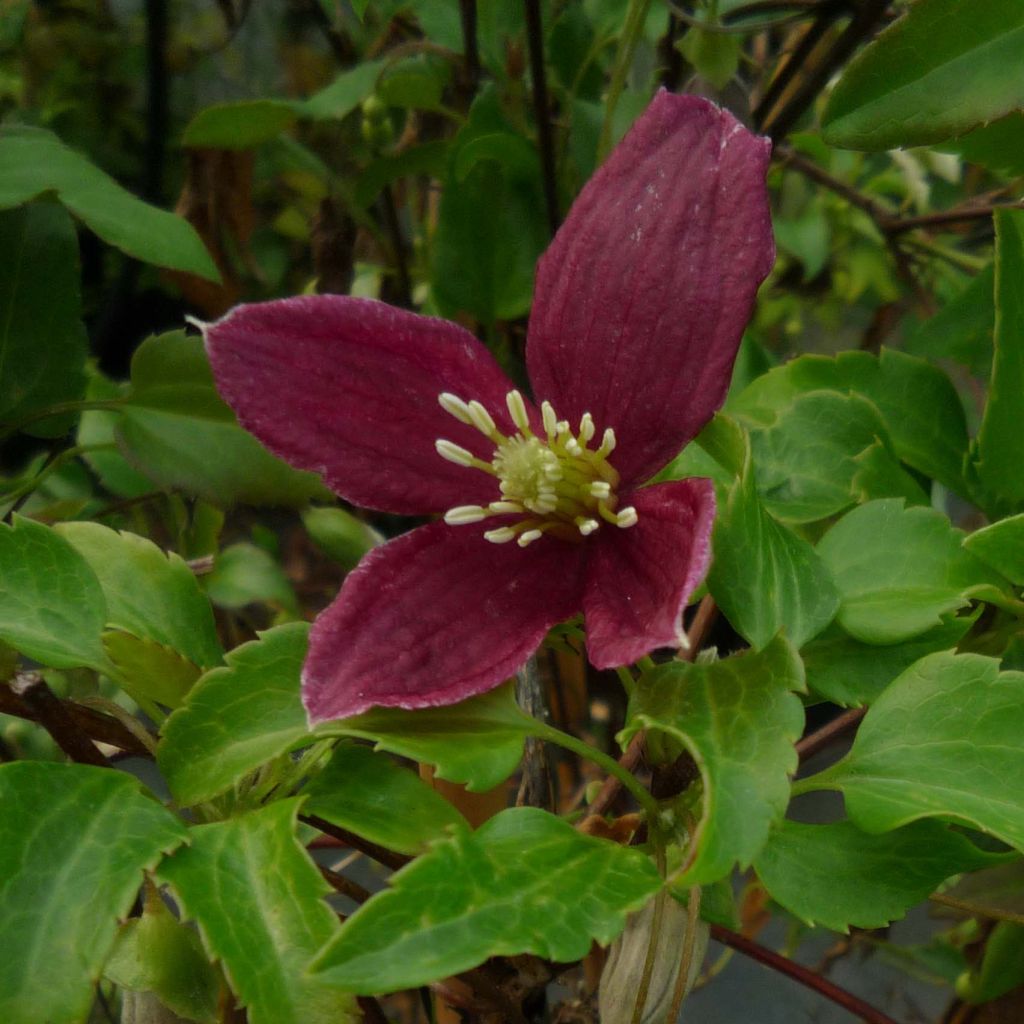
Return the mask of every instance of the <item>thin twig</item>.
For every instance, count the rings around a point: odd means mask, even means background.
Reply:
[[[384,1013],[380,1005],[375,998],[368,996],[356,996],[357,1003],[363,1015],[364,1024],[389,1024],[387,1016]]]
[[[969,915],[999,921],[1008,921],[1024,927],[1024,915],[1010,911],[982,906],[942,893],[933,893],[928,898],[930,902],[961,911]]]
[[[796,745],[796,750],[801,763],[805,762],[816,754],[828,747],[851,731],[855,729],[867,712],[867,708],[859,707],[844,712],[825,725],[809,735],[801,739]]]
[[[338,827],[319,817],[302,815],[300,819],[305,823],[313,826],[322,832],[339,840],[346,846],[360,851],[379,863],[394,870],[398,870],[409,862],[410,858],[386,849],[342,828]]]
[[[917,216],[892,219],[886,228],[887,232],[893,234],[920,228],[940,227],[961,222],[987,218],[1001,210],[1024,210],[1024,201],[978,205],[967,205]]]
[[[110,763],[68,713],[62,701],[54,694],[40,674],[31,672],[17,674],[10,686],[11,692],[22,701],[32,713],[33,717],[50,735],[63,752],[73,761],[100,767],[110,767]]]
[[[370,891],[342,874],[322,865],[318,865],[320,872],[327,882],[338,892],[361,904],[367,901],[373,895]]]
[[[542,20],[539,0],[524,0],[528,46],[533,90],[534,111],[537,128],[545,202],[550,231],[554,235],[560,223],[553,138],[546,81]]]
[[[716,924],[711,924],[711,935],[717,941],[787,976],[840,1006],[869,1024],[898,1024],[895,1020],[858,997],[804,966],[742,935]]]
[[[393,190],[390,185],[385,185],[380,193],[379,205],[383,222],[390,240],[395,269],[397,294],[394,296],[396,303],[408,309],[412,308],[411,280],[408,267],[406,243],[402,232]]]
[[[478,88],[481,70],[477,34],[477,17],[476,0],[459,0],[460,16],[463,39],[465,77],[468,93],[471,98]]]

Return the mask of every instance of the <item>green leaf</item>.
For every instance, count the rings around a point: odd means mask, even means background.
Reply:
[[[281,565],[265,550],[249,543],[240,543],[229,546],[217,554],[212,571],[204,577],[206,591],[212,601],[221,608],[240,609],[251,603],[266,601],[271,602],[297,616],[298,602],[290,582]]]
[[[449,169],[443,188],[432,255],[431,282],[434,295],[443,312],[450,314],[464,310],[484,322],[519,317],[527,312],[531,303],[535,263],[549,240],[537,155],[528,141],[510,131],[498,109],[495,91],[487,88],[475,99],[468,124],[461,130],[453,145]],[[477,159],[463,177],[459,175],[461,151],[486,136],[502,135],[502,159]],[[495,139],[486,144],[494,150]]]
[[[1024,925],[1003,921],[997,923],[985,946],[984,955],[979,968],[958,979],[956,989],[958,996],[970,1004],[980,1004],[994,1000],[1024,984]]]
[[[1024,747],[1019,740],[1024,726],[1024,672],[999,672],[998,660],[973,654],[956,655],[946,652],[927,656],[902,674],[873,705],[861,724],[850,753],[837,764],[804,783],[805,788],[830,788],[842,790],[850,820],[867,832],[884,832],[926,817],[940,817],[966,823],[1024,850],[1024,793],[1019,786],[998,781],[1024,779]]]
[[[992,568],[997,570],[1014,584],[1018,586],[1024,585],[1024,513],[999,521],[974,532],[965,538],[963,544],[968,551]]]
[[[297,110],[303,116],[318,120],[331,119],[339,120],[345,117],[373,92],[381,72],[386,64],[382,61],[364,61],[340,75],[329,85],[304,101],[295,105]]]
[[[886,436],[885,426],[875,406],[857,394],[844,395],[833,391],[813,391],[799,395],[770,428],[752,431],[751,436],[757,480],[764,504],[768,511],[784,522],[807,523],[831,516],[854,504],[853,484],[861,468],[855,457]]]
[[[105,598],[99,582],[86,560],[64,539],[46,526],[16,515],[11,526],[0,524],[0,639],[33,659],[56,668],[87,666],[101,670],[108,667],[100,636],[106,621]]]
[[[752,428],[773,426],[802,394],[814,391],[837,391],[867,398],[880,413],[885,426],[884,435],[898,458],[922,473],[963,494],[964,490],[962,463],[968,447],[966,420],[960,398],[948,375],[923,359],[884,348],[878,357],[859,351],[844,352],[833,358],[816,355],[801,356],[757,378],[737,396],[729,400],[728,412]]]
[[[1012,861],[966,875],[946,890],[945,894],[978,908],[979,917],[989,915],[993,917],[1008,913],[1024,916],[1024,859],[1017,858]]]
[[[138,695],[171,708],[178,708],[201,673],[200,668],[171,649],[154,641],[117,630],[106,630],[102,636],[103,648],[132,696]]]
[[[16,209],[0,211],[0,235],[4,240],[4,257],[0,262],[0,420],[13,423],[33,412],[55,404],[81,398],[85,388],[84,366],[88,343],[81,319],[78,244],[72,221],[64,209],[52,202],[39,202]],[[68,417],[32,424],[28,432],[56,437],[69,429]]]
[[[291,623],[263,632],[258,640],[240,646],[226,655],[227,666],[207,673],[191,690],[184,705],[172,714],[163,727],[157,762],[177,802],[187,807],[223,793],[246,774],[309,739],[309,728],[300,697],[300,673],[307,649],[309,625],[305,623]]]
[[[851,63],[830,96],[822,120],[823,137],[831,145],[875,151],[938,142],[955,137],[1024,105],[1024,69],[1019,58],[1024,44],[1024,8],[1015,0],[991,0],[981,5],[972,0],[920,0]]]
[[[142,202],[75,151],[67,147],[53,134],[40,128],[21,125],[0,126],[0,209],[19,206],[47,192],[54,192],[62,203],[104,241],[145,262],[191,273],[215,282],[221,280],[215,264],[192,226],[181,217]]]
[[[296,121],[296,106],[292,102],[267,99],[216,104],[204,108],[187,124],[182,137],[182,146],[197,148],[249,149],[274,138]]]
[[[325,497],[328,493],[317,476],[296,470],[270,454],[252,435],[243,430],[216,392],[200,338],[174,332],[147,339],[134,354],[131,368],[132,390],[116,432],[128,460],[159,485],[196,494],[219,506],[241,503],[302,507],[313,497]]]
[[[409,711],[387,708],[375,708],[361,715],[322,725],[317,733],[347,735],[375,741],[376,748],[434,765],[439,778],[466,785],[470,791],[483,791],[493,788],[512,774],[521,760],[525,738],[535,731],[534,721],[523,713],[516,704],[512,687],[505,685],[452,706]]]
[[[978,128],[968,134],[939,148],[959,154],[963,159],[992,171],[1012,177],[1024,176],[1024,112],[1017,111]]]
[[[338,932],[337,919],[323,898],[329,888],[295,837],[295,818],[300,800],[291,798],[239,817],[190,829],[191,844],[161,864],[158,879],[172,886],[184,914],[198,924],[207,953],[221,961],[233,990],[247,1010],[250,1024],[342,1024],[356,1020],[352,997],[307,976],[306,969],[314,954]]]
[[[713,532],[714,558],[708,580],[709,590],[733,626],[754,648],[764,647],[782,628],[797,649],[822,630],[833,618],[839,606],[839,594],[829,572],[811,545],[778,523],[765,509],[756,491],[753,468],[748,457],[744,475],[732,485],[726,505],[718,511]]]
[[[504,810],[474,833],[464,832],[440,842],[391,878],[391,888],[371,899],[353,915],[313,964],[314,976],[367,995],[418,986],[469,969],[491,956],[528,953],[567,963],[584,956],[594,940],[607,944],[624,928],[626,913],[643,905],[660,887],[659,875],[645,854],[579,833],[568,824],[541,810],[526,807]]]
[[[310,507],[302,512],[302,521],[310,537],[319,549],[347,569],[352,569],[367,552],[383,542],[383,537],[367,523],[345,509],[326,507]]]
[[[443,110],[442,96],[450,77],[450,68],[448,62],[425,53],[389,64],[381,74],[376,84],[376,95],[389,106],[419,110]]]
[[[730,82],[739,65],[742,42],[741,38],[736,35],[706,30],[699,26],[695,25],[690,27],[679,46],[680,51],[694,67],[698,73],[720,91]]]
[[[445,837],[452,827],[466,826],[465,820],[455,807],[427,785],[413,772],[396,764],[388,755],[375,752],[368,747],[346,742],[338,745],[326,767],[303,791],[305,798],[304,813],[318,817],[390,849],[407,854],[421,853],[431,841]]]
[[[834,626],[802,648],[801,655],[805,666],[808,689],[814,694],[841,706],[851,707],[872,704],[896,677],[925,655],[955,647],[973,623],[974,617],[960,616],[950,618],[937,627],[906,642],[884,646],[863,643],[848,635],[839,626]]]
[[[1024,439],[1020,427],[1024,413],[1024,290],[1020,287],[1024,276],[1024,211],[1000,211],[995,215],[996,237],[995,281],[995,347],[992,374],[981,427],[972,452],[973,464],[987,507],[1007,507],[1016,512],[1024,500],[1024,476],[1020,471],[1024,454]]]
[[[965,605],[974,589],[988,585],[1005,588],[1005,580],[962,547],[964,533],[954,528],[943,514],[931,508],[905,508],[901,499],[888,499],[867,503],[850,512],[826,533],[817,550],[831,571],[843,599],[837,621],[853,637],[869,644],[897,644],[939,626],[943,617]]]
[[[948,876],[991,865],[1000,856],[983,853],[963,835],[932,821],[920,821],[884,835],[869,835],[847,821],[818,825],[785,821],[776,829],[753,865],[760,879],[773,898],[808,925],[820,924],[837,931],[848,932],[850,926],[877,929],[903,917],[908,909],[927,898]]]
[[[208,668],[222,663],[222,652],[211,608],[192,571],[176,553],[163,551],[147,539],[129,532],[119,532],[93,522],[70,522],[55,527],[57,533],[69,542],[88,563],[100,581],[107,607],[106,624],[168,648],[200,668]]]
[[[127,915],[147,869],[152,869],[163,854],[187,839],[185,825],[143,792],[140,783],[125,773],[90,766],[25,761],[0,765],[0,1018],[7,1024],[38,1024],[42,1021],[82,1021],[91,1005],[94,985],[115,939],[118,918]]]
[[[142,917],[129,920],[119,929],[114,949],[104,968],[104,975],[120,987],[131,991],[154,993],[163,1005],[180,1017],[203,1024],[218,1024],[220,1018],[217,1012],[220,983],[216,970],[208,963],[197,932],[177,921],[159,898],[146,901]]]
[[[704,786],[702,818],[696,833],[697,854],[679,884],[695,885],[716,881],[730,872],[734,864],[749,865],[766,842],[771,826],[782,818],[789,798],[789,777],[798,763],[793,745],[801,734],[804,719],[802,703],[793,691],[804,691],[804,669],[793,647],[781,636],[762,650],[706,664],[667,663],[653,670],[640,679],[630,704],[628,726],[618,738],[623,745],[640,729],[658,730],[683,744],[699,765]]]

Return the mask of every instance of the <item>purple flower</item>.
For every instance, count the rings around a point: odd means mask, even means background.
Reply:
[[[743,328],[774,255],[764,178],[770,146],[709,101],[661,92],[583,190],[538,267],[526,356],[535,404],[516,390],[480,341],[455,324],[402,311],[374,301],[324,295],[238,307],[205,332],[218,387],[243,424],[276,453],[298,467],[319,471],[338,494],[354,504],[394,513],[444,515],[368,553],[314,625],[303,677],[303,699],[312,722],[354,715],[374,705],[414,708],[450,704],[492,688],[519,669],[553,625],[583,611],[589,659],[599,669],[628,663],[657,647],[678,644],[685,603],[706,572],[715,500],[710,482],[701,478],[642,486],[696,435],[723,401]]]

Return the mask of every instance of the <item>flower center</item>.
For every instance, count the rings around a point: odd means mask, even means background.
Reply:
[[[484,533],[485,538],[497,544],[515,540],[524,547],[546,533],[576,541],[596,531],[603,522],[626,529],[637,522],[637,512],[632,506],[616,511],[619,475],[607,460],[617,443],[613,429],[605,429],[599,447],[589,448],[597,430],[589,412],[583,415],[575,435],[567,421],[558,420],[552,405],[545,400],[541,406],[545,436],[537,436],[532,430],[522,395],[516,389],[506,395],[506,403],[517,432],[510,437],[502,434],[481,402],[465,401],[448,392],[439,395],[439,404],[454,418],[477,429],[495,445],[490,463],[448,440],[439,438],[434,444],[439,455],[456,464],[481,470],[496,478],[501,497],[486,506],[467,505],[449,509],[444,518],[450,526],[477,523],[494,516],[516,516],[518,520]]]

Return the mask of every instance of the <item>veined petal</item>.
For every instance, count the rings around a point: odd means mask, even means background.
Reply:
[[[680,645],[682,614],[689,597],[706,574],[710,557],[710,537],[715,509],[714,490],[710,480],[693,478],[645,487],[623,498],[636,508],[639,517],[635,526],[627,529],[601,529],[589,558],[583,603],[589,661],[598,668],[610,668],[632,662],[658,647]]]
[[[452,323],[403,311],[375,301],[323,294],[237,307],[204,331],[218,389],[244,425],[273,452],[298,467],[321,472],[331,488],[354,504],[396,513],[417,514],[440,512],[451,506],[487,502],[499,496],[493,480],[476,470],[453,464],[436,454],[434,440],[445,438],[489,461],[493,447],[476,428],[460,422],[438,405],[438,397],[443,391],[483,402],[502,428],[511,429],[504,398],[512,385],[482,344],[465,330]]]
[[[402,536],[369,553],[345,581],[338,598],[315,622],[303,675],[303,700],[312,723],[355,715],[375,705],[410,709],[452,704],[495,687],[521,667],[551,627],[579,610],[582,587],[582,546],[543,537],[526,548],[489,543],[479,528],[434,522]]]
[[[561,415],[573,421],[589,410],[600,430],[613,427],[620,443],[612,461],[627,483],[640,484],[673,457],[697,432],[724,400],[737,348],[759,285],[774,263],[774,251],[765,183],[770,147],[768,140],[750,133],[730,114],[705,99],[661,92],[581,193],[539,265],[528,339],[527,360],[536,400],[550,400]]]

